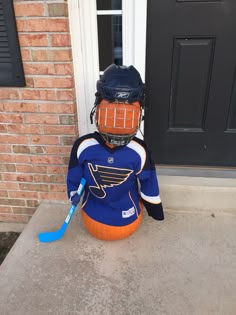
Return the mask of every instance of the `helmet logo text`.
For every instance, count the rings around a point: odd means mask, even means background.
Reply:
[[[118,92],[115,94],[115,98],[119,98],[126,99],[129,97],[130,93],[128,92]]]

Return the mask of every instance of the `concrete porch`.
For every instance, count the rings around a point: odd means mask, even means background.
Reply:
[[[165,221],[158,222],[145,215],[141,226],[137,232],[125,241],[105,242],[94,239],[84,229],[80,220],[79,211],[77,211],[61,241],[48,244],[40,244],[36,235],[42,231],[59,229],[65,218],[70,205],[59,203],[45,203],[41,204],[0,268],[0,296],[1,314],[6,315],[77,314],[92,314],[119,315],[123,314],[168,315],[206,315],[210,314],[225,315],[236,315],[236,234],[235,179],[223,179],[225,186],[216,181],[210,182],[203,178],[195,179],[195,186],[190,178],[173,178],[160,175],[160,182],[163,202],[166,206]]]

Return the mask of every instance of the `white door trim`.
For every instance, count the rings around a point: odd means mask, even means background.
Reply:
[[[126,65],[132,65],[139,71],[143,81],[145,82],[145,72],[146,50],[146,31],[147,9],[147,0],[122,0],[122,4],[123,16],[122,14],[123,22],[123,63]]]
[[[78,120],[79,135],[81,136],[95,130],[95,125],[91,125],[89,115],[94,103],[96,88],[96,82],[99,78],[99,66],[98,43],[97,20],[96,0],[68,0],[69,21],[70,27],[74,73],[76,100]],[[143,80],[145,80],[145,61],[146,39],[146,12],[147,0],[122,0],[123,36],[123,63],[126,65],[133,65],[137,68],[141,75]]]

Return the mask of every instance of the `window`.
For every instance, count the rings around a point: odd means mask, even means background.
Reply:
[[[122,5],[121,0],[97,0],[97,17],[99,56],[99,63],[100,73],[106,69],[110,64],[114,63],[118,65],[122,65],[123,61],[122,36]]]
[[[25,81],[22,64],[17,33],[16,26],[13,4],[13,0],[0,0],[0,87],[2,86],[16,87],[25,86]]]

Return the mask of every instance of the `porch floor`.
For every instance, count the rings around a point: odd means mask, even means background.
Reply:
[[[121,241],[107,242],[97,240],[88,234],[82,225],[78,209],[61,241],[44,244],[40,243],[36,237],[39,232],[47,230],[57,230],[65,219],[68,209],[68,204],[56,203],[42,203],[0,267],[0,295],[1,315],[30,315],[59,314],[106,315],[110,314],[175,315],[202,315],[206,314],[235,315],[236,307],[236,213],[210,212],[197,212],[174,210],[165,210],[166,219],[162,222],[155,221],[145,214],[141,226],[138,231],[129,238]]]

